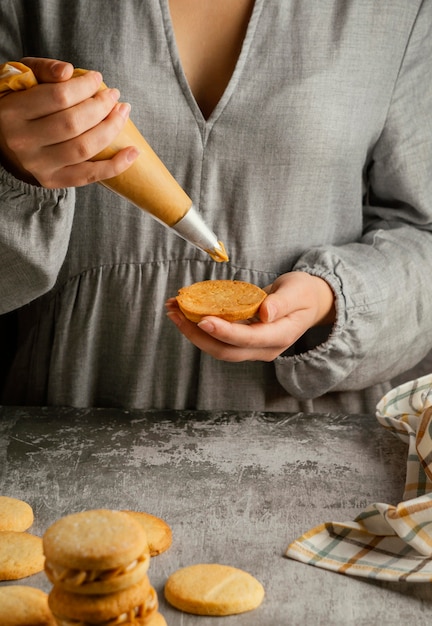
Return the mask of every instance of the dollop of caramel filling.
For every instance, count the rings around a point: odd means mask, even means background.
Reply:
[[[227,262],[229,261],[229,257],[226,251],[226,249],[222,241],[218,241],[219,247],[220,248],[215,248],[207,250],[206,251],[213,260],[217,262]]]
[[[82,570],[70,568],[66,568],[58,565],[55,565],[48,561],[44,565],[51,575],[54,583],[58,583],[65,582],[70,585],[79,586],[94,582],[101,582],[120,577],[134,570],[141,564],[150,558],[147,552],[125,566],[121,566],[112,569],[98,570]]]

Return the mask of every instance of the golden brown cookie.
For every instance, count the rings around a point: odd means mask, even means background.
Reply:
[[[176,298],[179,308],[188,319],[197,323],[205,316],[210,315],[216,316],[231,322],[249,319],[255,315],[267,294],[259,287],[250,283],[236,280],[209,280],[195,283],[180,289]]]
[[[167,626],[167,623],[164,617],[161,613],[157,612],[156,612],[148,619],[149,620],[144,622],[143,626]]]
[[[146,575],[139,583],[120,591],[108,594],[90,595],[71,593],[54,586],[49,595],[48,602],[51,610],[59,624],[69,624],[74,621],[78,621],[81,626],[101,624],[116,619],[120,625],[131,623],[137,626],[147,623],[151,615],[157,612],[158,604],[157,594]]]
[[[28,503],[16,498],[5,496],[0,496],[0,531],[26,531],[33,524],[34,518],[33,509]]]
[[[101,509],[80,512],[63,517],[49,527],[43,537],[44,552],[46,557],[45,570],[50,581],[63,589],[74,593],[89,594],[102,594],[115,592],[135,584],[142,579],[148,570],[150,559],[147,536],[142,526],[125,512]]]
[[[48,606],[48,597],[46,593],[38,589],[26,586],[17,585],[0,587],[0,622],[1,626],[57,626],[54,618]]]
[[[41,538],[25,532],[7,531],[0,531],[0,580],[17,580],[38,573],[44,569],[44,559]]]
[[[142,525],[147,535],[150,553],[152,557],[160,554],[168,549],[172,543],[172,531],[170,526],[165,521],[158,517],[145,512],[131,511],[125,511]]]
[[[173,573],[167,580],[164,591],[166,600],[177,609],[191,614],[221,616],[241,613],[255,609],[260,605],[264,597],[264,589],[261,583],[248,573],[242,570],[229,566],[217,564],[197,564],[180,569]]]

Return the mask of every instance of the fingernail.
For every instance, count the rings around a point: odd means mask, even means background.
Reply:
[[[129,103],[121,103],[118,107],[118,111],[121,116],[125,119],[127,119],[129,115],[131,108],[131,107]]]
[[[276,315],[276,309],[273,304],[267,304],[267,320],[268,322],[272,322],[274,319]]]
[[[109,94],[113,101],[118,101],[120,94],[119,90],[115,88],[113,88],[109,90]]]
[[[214,324],[211,322],[207,320],[203,320],[198,323],[198,327],[202,330],[207,333],[211,333],[214,332],[215,328]]]
[[[179,326],[181,322],[181,319],[178,314],[174,312],[168,311],[167,313],[167,317],[177,326]]]
[[[132,162],[136,160],[140,153],[138,149],[135,147],[131,147],[128,152],[126,156],[126,158],[128,162]]]
[[[67,68],[67,66],[63,63],[59,63],[57,62],[52,65],[51,69],[52,73],[55,78],[60,79],[65,75]]]
[[[101,73],[99,71],[93,70],[88,70],[90,71],[86,72],[86,75],[91,75],[95,80],[96,84],[98,87],[99,88],[101,83],[102,83],[103,78]]]

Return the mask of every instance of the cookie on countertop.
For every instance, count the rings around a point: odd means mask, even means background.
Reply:
[[[144,626],[167,626],[167,623],[163,615],[159,612],[155,612],[148,620],[144,622]],[[127,623],[126,626],[128,626]]]
[[[150,556],[147,537],[142,525],[125,512],[102,509],[85,511],[65,516],[53,523],[45,532],[43,538],[43,546],[45,557],[45,571],[50,581],[55,585],[67,591],[83,594],[106,594],[119,591],[135,584],[143,578],[148,570],[150,562]]]
[[[0,531],[0,580],[17,580],[37,573],[43,571],[44,567],[44,558],[41,538],[26,532],[8,531]]]
[[[7,496],[0,496],[0,531],[25,531],[29,529],[33,523],[34,519],[34,515],[32,507],[26,502],[19,499]]]
[[[89,595],[73,593],[61,589],[57,586],[53,587],[48,598],[49,606],[59,626],[68,626],[76,621],[81,626],[96,626],[100,624],[113,623],[125,625],[130,624],[137,626],[148,624],[152,614],[156,614],[158,607],[158,601],[156,592],[150,583],[147,574],[139,583],[120,591],[107,594]]]
[[[179,569],[170,576],[166,582],[164,591],[166,600],[173,606],[182,611],[198,615],[209,615],[218,616],[231,615],[245,612],[255,609],[262,603],[265,593],[262,584],[250,574],[240,569],[225,565],[215,564],[197,564]]]
[[[127,510],[126,512],[142,525],[147,535],[150,553],[152,557],[160,554],[168,549],[172,543],[172,529],[163,519],[145,512]]]
[[[48,606],[48,595],[44,592],[38,589],[32,587],[17,585],[0,587],[0,622],[1,626],[57,626],[54,618]]]

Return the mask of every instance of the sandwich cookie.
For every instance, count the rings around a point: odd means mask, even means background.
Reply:
[[[63,517],[49,527],[43,537],[43,548],[46,559],[45,564],[45,571],[50,581],[59,589],[79,594],[107,594],[120,591],[138,583],[147,573],[150,562],[150,556],[147,537],[142,525],[125,512],[101,509],[80,512]]]
[[[33,509],[28,503],[16,498],[5,496],[0,496],[0,531],[18,531],[16,532],[26,531],[33,524],[34,518]]]
[[[129,511],[128,509],[127,513],[143,526],[147,536],[150,554],[151,557],[157,556],[168,549],[172,543],[172,531],[170,526],[165,521],[158,517],[145,512]]]
[[[173,606],[182,611],[198,615],[226,616],[245,612],[255,609],[262,603],[265,593],[262,584],[247,572],[233,567],[217,564],[197,564],[180,569],[173,573],[167,580],[164,591],[166,600]]]
[[[37,573],[43,571],[44,567],[44,558],[41,538],[26,532],[8,531],[0,531],[0,580],[17,580]]]
[[[123,590],[109,594],[87,595],[68,592],[56,586],[51,590],[48,599],[49,606],[59,626],[126,626],[130,624],[141,626],[151,624],[151,618],[157,612],[158,606],[157,594],[146,575],[139,583]]]
[[[0,622],[1,626],[57,626],[54,618],[48,606],[48,597],[46,593],[38,589],[26,586],[17,585],[0,587]]]

